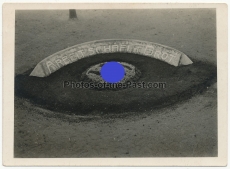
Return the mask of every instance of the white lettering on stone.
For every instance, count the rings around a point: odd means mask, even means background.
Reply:
[[[161,55],[161,52],[160,51],[156,51],[154,54],[154,58],[158,58],[159,59]]]
[[[168,53],[164,52],[161,56],[162,60],[166,60],[168,57],[169,56]]]
[[[61,59],[56,59],[55,61],[58,67],[60,68],[64,66],[65,65]]]
[[[119,50],[119,46],[117,45],[112,45],[112,52],[118,52]]]
[[[186,57],[188,61],[180,61],[180,57],[184,54],[180,52],[168,47],[162,45],[149,42],[145,42],[134,40],[105,40],[107,41],[102,41],[86,43],[74,46],[65,50],[61,51],[56,54],[50,56],[39,63],[36,67],[31,74],[31,76],[36,76],[41,77],[46,76],[56,71],[62,67],[78,60],[85,57],[97,54],[104,53],[126,52],[131,53],[144,55],[164,61],[172,65],[176,66],[180,65],[185,65],[190,64],[193,62],[185,55],[182,57]],[[40,72],[44,72],[44,76],[42,73]]]
[[[101,47],[96,47],[96,53],[99,54],[100,53],[99,48]]]
[[[127,45],[127,52],[130,52],[131,50],[131,49],[130,45]]]
[[[88,50],[90,55],[94,55],[95,53],[95,52],[94,48],[89,48]]]
[[[111,46],[110,45],[108,46],[104,46],[104,53],[108,52],[106,51],[111,52]]]
[[[83,51],[85,50],[81,50],[77,51],[80,52],[81,56],[82,59],[84,56]]]
[[[48,69],[50,74],[53,72],[54,72],[58,69],[51,61],[47,61],[46,64],[46,65]],[[53,70],[54,71],[51,71],[51,67]]]
[[[136,53],[140,53],[140,49],[143,48],[139,46],[135,46],[133,52]]]
[[[144,55],[146,55],[150,56],[154,53],[154,49],[150,47],[146,47],[145,52],[144,50]]]
[[[62,59],[65,65],[69,64],[70,62],[70,61],[67,57],[66,55],[62,57]]]
[[[126,49],[127,48],[126,45],[120,45],[120,52],[124,51],[126,51],[121,49]]]
[[[76,52],[72,53],[71,54],[70,52],[69,57],[71,60],[73,62],[77,60],[78,60],[78,56]]]
[[[175,56],[171,54],[170,53],[171,59],[169,61],[170,64],[176,56]]]

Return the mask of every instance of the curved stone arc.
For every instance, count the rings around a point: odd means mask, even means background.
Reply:
[[[131,53],[143,55],[163,61],[173,66],[188,65],[193,63],[185,54],[173,48],[163,45],[156,43],[145,41],[129,39],[102,39],[104,40],[99,40],[82,43],[65,49],[55,53],[47,57],[38,63],[31,73],[30,76],[44,77],[48,76],[62,67],[77,61],[80,59],[98,54],[109,53]]]

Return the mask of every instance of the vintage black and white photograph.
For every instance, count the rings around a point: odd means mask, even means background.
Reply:
[[[13,158],[122,158],[191,157],[218,157],[218,115],[217,54],[217,8],[169,8],[125,8],[80,9],[73,5],[73,8],[61,9],[15,9],[14,56],[14,91]]]

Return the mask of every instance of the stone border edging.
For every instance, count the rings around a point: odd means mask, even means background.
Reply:
[[[84,58],[98,54],[107,53],[131,53],[138,54],[157,59],[165,62],[173,66],[188,65],[193,63],[185,54],[173,48],[152,42],[136,40],[128,39],[105,39],[103,40],[97,40],[79,44],[65,49],[55,53],[47,57],[38,63],[31,73],[30,76],[44,77],[48,76],[62,67],[77,61],[80,59]]]

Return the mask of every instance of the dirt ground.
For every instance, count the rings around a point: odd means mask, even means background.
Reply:
[[[140,113],[131,111],[124,112],[121,117],[115,117],[103,115],[89,115],[85,116],[75,115],[68,115],[55,111],[55,112],[35,106],[33,104],[22,98],[15,97],[15,129],[14,133],[15,157],[26,157],[30,158],[41,157],[155,157],[193,157],[214,156],[218,156],[217,141],[217,84],[213,83],[207,90],[188,99],[173,105],[158,109],[147,110]],[[158,10],[103,10],[77,11],[78,20],[68,20],[68,10],[64,11],[16,11],[15,50],[15,75],[19,75],[32,68],[44,58],[58,51],[77,44],[89,41],[101,39],[135,39],[149,41],[158,43],[172,47],[181,51],[188,55],[192,59],[199,60],[205,63],[216,66],[216,43],[215,10],[200,9]]]

